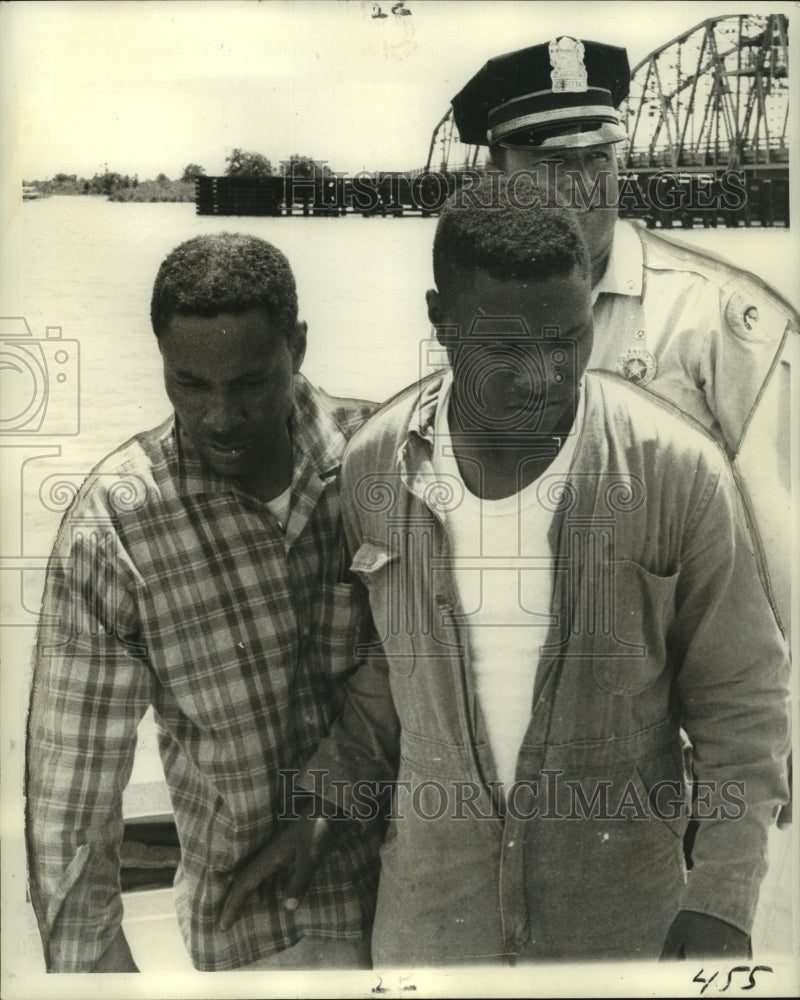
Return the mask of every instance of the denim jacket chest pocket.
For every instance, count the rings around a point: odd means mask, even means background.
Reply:
[[[414,595],[408,581],[409,572],[408,566],[398,553],[385,545],[364,540],[353,556],[350,570],[359,577],[368,591],[370,608],[375,629],[377,642],[382,646],[393,672],[408,676],[414,669]]]
[[[667,664],[666,638],[675,616],[675,593],[679,572],[660,576],[629,560],[618,560],[613,563],[613,574],[605,589],[606,607],[598,608],[595,634],[592,640],[594,680],[602,689],[616,695],[635,695],[657,680]]]

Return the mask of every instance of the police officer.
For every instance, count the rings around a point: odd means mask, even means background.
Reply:
[[[452,98],[454,117],[462,143],[489,146],[490,164],[507,175],[534,172],[543,197],[572,206],[578,213],[592,259],[595,338],[589,367],[614,371],[664,397],[704,427],[723,446],[732,460],[767,594],[784,632],[788,631],[791,577],[789,536],[790,476],[789,357],[796,348],[800,320],[795,310],[763,281],[715,256],[679,244],[642,226],[619,220],[616,144],[627,138],[618,108],[629,92],[630,70],[625,49],[566,36],[493,58]]]

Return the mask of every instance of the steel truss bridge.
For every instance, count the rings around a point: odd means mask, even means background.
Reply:
[[[784,14],[734,15],[706,20],[652,52],[633,68],[630,95],[621,109],[630,140],[620,152],[620,168],[638,170],[697,167],[724,169],[772,165],[788,166],[789,143],[788,25]],[[486,148],[461,145],[450,109],[437,125],[432,136],[426,170],[445,171],[480,169]]]
[[[649,227],[740,225],[789,225],[789,101],[787,17],[781,14],[727,16],[706,20],[657,49],[633,68],[630,95],[621,109],[629,140],[616,145],[620,172],[619,215],[644,219]],[[485,169],[487,148],[461,144],[450,108],[433,130],[425,167],[363,176],[318,177],[314,180],[279,178],[200,177],[195,184],[198,214],[241,215],[437,215],[448,195]],[[728,197],[733,189],[742,197]]]

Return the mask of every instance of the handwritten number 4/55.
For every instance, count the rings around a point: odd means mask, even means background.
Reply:
[[[747,984],[737,987],[743,991],[754,989],[756,982],[755,977],[757,972],[773,972],[772,968],[764,965],[757,965],[753,967],[747,966],[738,966],[730,968],[727,975],[727,980],[724,986],[718,986],[718,992],[726,992],[731,985],[734,975],[738,973],[749,973]],[[704,984],[700,992],[701,996],[711,984],[717,979],[720,972],[716,971],[707,979],[703,978],[703,968],[693,978],[693,982]]]

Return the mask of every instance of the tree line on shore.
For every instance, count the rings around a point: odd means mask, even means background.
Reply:
[[[179,179],[172,179],[160,172],[154,180],[139,180],[138,175],[123,174],[105,169],[88,179],[75,174],[57,173],[51,179],[25,182],[26,186],[35,187],[41,195],[101,195],[112,201],[129,202],[195,202],[195,180],[207,173],[200,164],[188,163]],[[304,155],[295,154],[280,163],[277,172],[270,160],[262,154],[235,147],[226,158],[225,176],[258,178],[290,175],[298,179],[312,179],[332,175],[332,171],[326,163]]]

